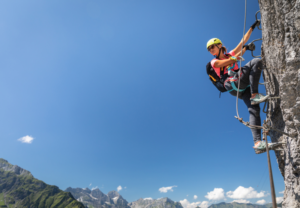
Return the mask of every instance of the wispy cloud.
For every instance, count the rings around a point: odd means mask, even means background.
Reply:
[[[21,138],[20,138],[17,140],[23,143],[26,143],[31,144],[34,139],[33,137],[26,135],[28,136],[25,136]]]
[[[278,193],[283,194],[284,194],[284,190]]]
[[[117,190],[118,192],[122,190],[122,186],[120,184],[117,188]]]
[[[199,197],[196,195],[195,194],[193,198],[196,199]]]
[[[162,193],[167,193],[169,191],[173,192],[173,188],[178,186],[176,186],[175,184],[175,186],[163,187],[159,188],[159,191]]]

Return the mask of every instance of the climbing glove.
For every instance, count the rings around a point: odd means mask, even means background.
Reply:
[[[250,50],[250,49],[249,45],[245,45],[242,47],[247,49],[245,50]]]
[[[260,24],[260,20],[256,20],[254,24],[251,26],[252,30],[254,30],[256,26],[259,26]]]
[[[255,50],[255,46],[254,43],[251,43],[247,45],[242,46],[244,47],[242,48],[246,48],[246,50],[254,51]]]

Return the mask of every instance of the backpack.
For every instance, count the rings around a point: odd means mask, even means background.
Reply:
[[[209,78],[217,89],[221,92],[225,92],[227,91],[225,87],[224,88],[224,83],[228,76],[227,73],[225,76],[224,73],[224,67],[221,68],[221,73],[220,71],[221,78],[217,75],[211,64],[211,62],[208,62],[206,66],[206,70],[208,75],[209,75]]]

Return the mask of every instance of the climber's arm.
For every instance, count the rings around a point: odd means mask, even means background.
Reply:
[[[218,68],[230,65],[236,62],[236,61],[229,59],[225,59],[227,60],[219,60],[215,61],[214,66],[214,67]]]
[[[244,46],[249,39],[253,30],[251,27],[246,34],[245,33],[244,40],[242,39],[241,41],[233,51],[236,57],[237,56],[238,56],[237,54],[239,51],[240,53],[243,46],[244,43]],[[243,52],[244,54],[244,51]]]

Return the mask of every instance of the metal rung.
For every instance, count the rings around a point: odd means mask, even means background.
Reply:
[[[259,83],[260,85],[264,85],[269,83],[270,82],[266,82],[262,83]]]
[[[259,11],[257,11],[255,15],[256,19],[257,21],[258,19],[257,14],[261,12]],[[263,30],[258,26],[256,27],[260,30]]]

